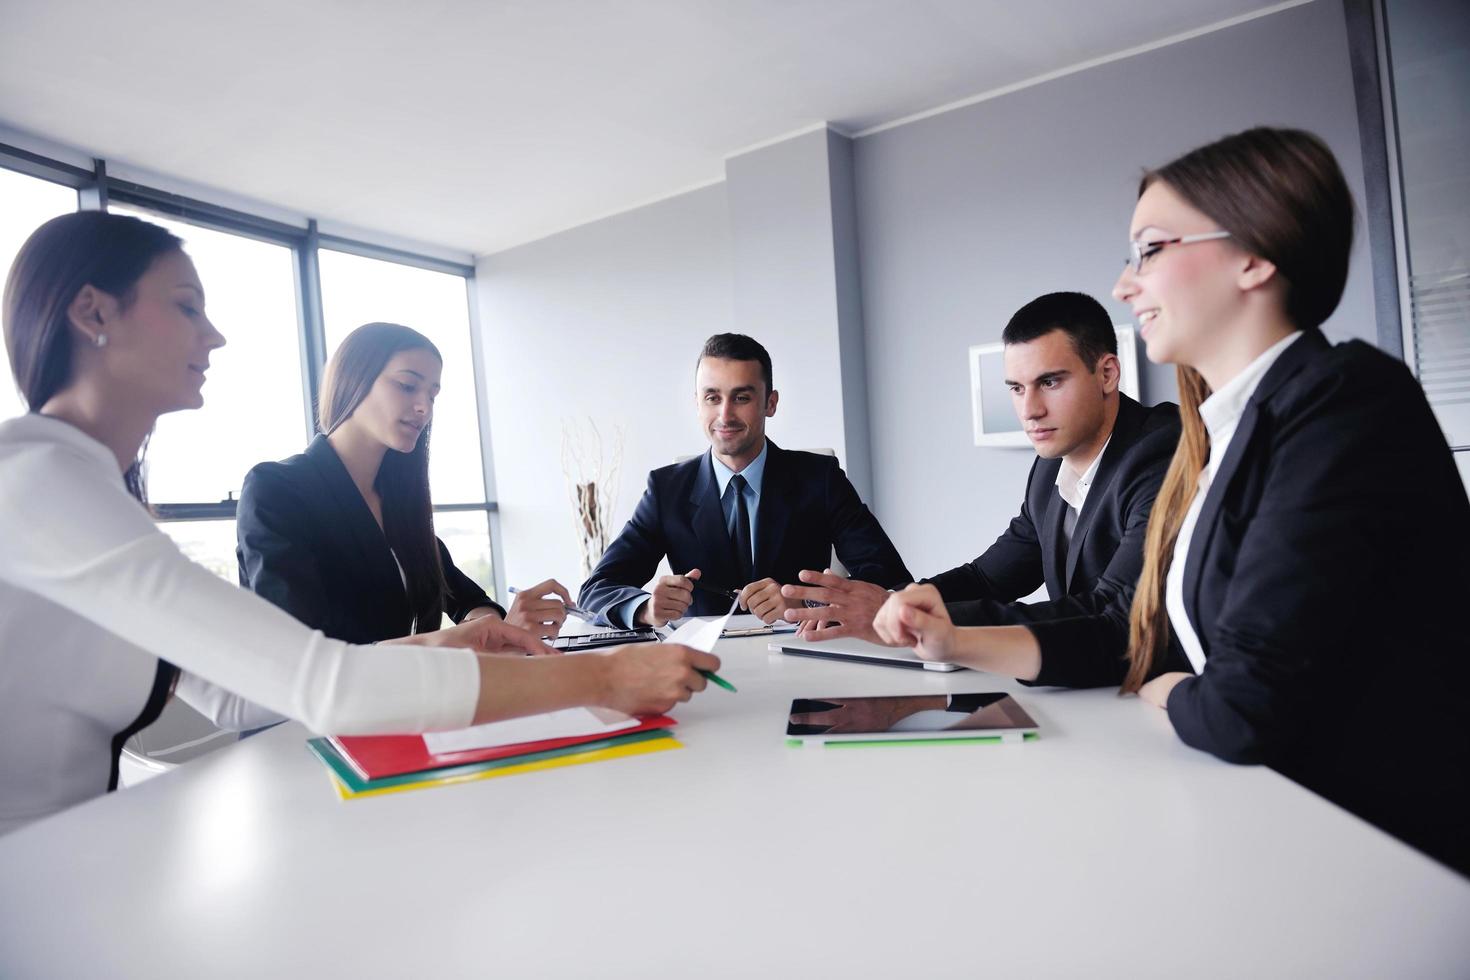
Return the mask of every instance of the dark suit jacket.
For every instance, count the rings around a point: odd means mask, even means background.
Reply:
[[[770,440],[755,524],[754,580],[770,577],[784,584],[796,582],[799,570],[827,568],[833,547],[852,577],[896,588],[912,580],[894,546],[832,456],[780,449]],[[723,589],[738,589],[749,583],[739,582],[733,552],[708,451],[700,457],[651,471],[645,492],[632,517],[582,587],[578,604],[606,619],[610,611],[640,593],[666,555],[676,574],[699,567],[702,581]],[[730,601],[696,589],[689,615],[716,615],[728,612]]]
[[[1264,763],[1461,870],[1470,874],[1470,641],[1464,614],[1470,594],[1470,503],[1441,431],[1417,382],[1402,363],[1359,341],[1332,346],[1314,329],[1290,346],[1269,370],[1247,405],[1206,499],[1185,560],[1184,601],[1207,658],[1203,671],[1174,687],[1166,708],[1182,741],[1235,763]],[[1088,630],[1110,630],[1118,651],[1127,645],[1127,608],[1121,604],[1100,618],[1036,624],[1060,648]],[[1176,640],[1170,666],[1183,659]]]
[[[989,549],[973,561],[925,580],[938,587],[956,624],[970,626],[1024,623],[1100,613],[1118,588],[1132,588],[1140,575],[1148,515],[1175,449],[1180,431],[1177,406],[1167,402],[1148,409],[1122,394],[1113,432],[1074,528],[1070,550],[1063,530],[1067,506],[1055,486],[1062,459],[1036,459],[1031,469],[1020,513]],[[1015,602],[1045,584],[1050,601],[1026,604]]]
[[[339,457],[324,436],[318,435],[303,454],[255,466],[245,477],[237,509],[237,554],[240,583],[330,637],[364,645],[410,634],[414,619],[398,568],[382,532]],[[440,556],[447,585],[445,611],[456,623],[475,607],[490,606],[505,613],[482,589],[455,567],[445,546],[439,541]]]

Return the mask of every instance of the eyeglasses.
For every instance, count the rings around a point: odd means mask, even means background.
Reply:
[[[1166,246],[1180,244],[1188,244],[1230,238],[1232,233],[1222,230],[1210,232],[1145,242],[1134,240],[1129,242],[1130,256],[1124,263],[1133,269],[1135,274],[1141,273],[1144,261],[1156,254]]]

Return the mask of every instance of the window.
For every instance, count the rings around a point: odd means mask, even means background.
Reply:
[[[217,520],[176,520],[159,522],[159,526],[172,538],[185,555],[231,583],[237,582],[236,538],[235,519]]]
[[[439,349],[444,359],[441,391],[435,405],[430,462],[430,479],[436,528],[459,568],[489,591],[493,591],[487,499],[465,277],[325,248],[319,254],[326,347],[329,357],[352,330],[365,323],[380,321],[400,323],[426,335]]]
[[[427,335],[445,356],[443,390],[436,403],[431,475],[438,532],[464,572],[493,592],[492,516],[495,506],[486,491],[469,311],[468,266],[340,238],[331,239],[332,248],[320,248],[314,221],[290,224],[181,197],[107,176],[103,160],[89,170],[0,144],[0,277],[7,273],[15,252],[36,226],[87,201],[161,225],[180,237],[200,273],[210,317],[228,342],[212,355],[203,410],[173,413],[160,418],[146,453],[149,496],[162,526],[186,554],[228,580],[236,580],[234,501],[246,472],[256,463],[301,453],[314,432],[310,411],[327,355],[356,325],[382,320],[404,323]],[[0,382],[0,420],[24,410],[12,383]]]
[[[1383,7],[1388,70],[1391,75],[1402,225],[1401,285],[1411,361],[1452,447],[1470,450],[1470,163],[1470,119],[1464,111],[1465,92],[1470,89],[1470,22],[1457,0],[1387,0]]]
[[[403,324],[427,336],[439,349],[444,359],[441,392],[435,404],[430,465],[432,494],[436,505],[484,502],[485,496],[479,422],[470,340],[466,282],[462,277],[322,248],[320,255],[323,312],[328,357],[351,331],[364,323],[383,321]]]
[[[0,289],[8,278],[9,270],[17,252],[34,230],[50,218],[77,210],[79,197],[73,188],[0,168]],[[7,358],[4,370],[5,380],[0,383],[0,421],[24,413],[26,405],[16,389]]]
[[[111,212],[136,216],[162,226],[182,238],[205,289],[207,314],[228,342],[212,354],[203,410],[171,413],[160,418],[147,453],[149,499],[154,504],[213,504],[237,494],[246,472],[257,462],[280,459],[303,450],[305,422],[295,278],[295,256],[291,248],[184,222],[127,206],[111,205]]]

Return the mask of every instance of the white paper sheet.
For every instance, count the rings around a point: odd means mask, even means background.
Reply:
[[[683,644],[704,652],[712,652],[728,623],[739,607],[738,599],[724,616],[714,619],[690,618],[670,634],[664,638],[664,642],[669,642]]]
[[[490,747],[615,732],[637,726],[638,720],[608,709],[592,709],[579,707],[503,721],[493,722],[452,731],[424,734],[423,738],[427,749],[434,754],[448,753]]]

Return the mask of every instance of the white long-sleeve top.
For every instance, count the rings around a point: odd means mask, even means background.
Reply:
[[[162,658],[183,670],[178,690],[196,707],[232,728],[262,719],[247,702],[300,721],[315,731],[338,734],[403,733],[462,727],[471,723],[480,685],[478,661],[471,651],[402,646],[351,646],[310,629],[263,599],[231,585],[185,557],[126,490],[115,458],[106,447],[67,423],[36,414],[0,423],[0,833],[105,792],[112,766],[112,739],[143,712]]]

